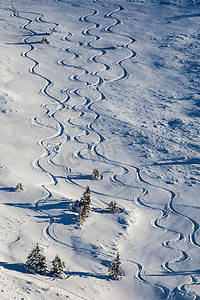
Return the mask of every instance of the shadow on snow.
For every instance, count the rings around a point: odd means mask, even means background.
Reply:
[[[35,273],[30,273],[26,268],[25,264],[23,263],[16,263],[0,262],[0,267],[2,267],[8,270],[14,271],[25,274],[37,274]],[[74,271],[70,272],[69,271],[64,273],[68,276],[67,277],[66,279],[70,277],[71,276],[77,276],[81,277],[86,278],[90,277],[99,279],[108,280],[110,279],[108,275],[101,274],[88,272],[77,272],[79,271],[73,272]],[[45,275],[53,277],[51,272],[49,271],[47,271]]]
[[[2,187],[1,189],[0,187],[0,191],[11,192],[16,192],[16,188],[14,187]]]

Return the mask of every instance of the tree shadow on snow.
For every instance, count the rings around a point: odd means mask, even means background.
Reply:
[[[62,199],[52,199],[48,201],[51,203],[44,203],[40,205],[39,201],[36,205],[32,205],[31,203],[3,203],[6,205],[20,208],[24,209],[28,209],[34,211],[38,213],[42,212],[42,215],[37,215],[37,218],[43,222],[48,222],[65,225],[72,225],[77,224],[77,214],[71,211],[70,206],[71,202],[70,200]]]
[[[71,200],[61,199],[52,199],[47,201],[49,201],[49,203],[43,203],[39,201],[36,204],[32,205],[32,203],[15,203],[17,202],[11,203],[4,203],[5,205],[12,206],[20,208],[29,209],[38,211],[39,210],[44,211],[53,210],[57,210],[70,209]]]
[[[179,160],[174,159],[173,161],[173,159],[169,159],[163,162],[156,162],[151,166],[171,165],[183,165],[196,164],[200,164],[200,158],[190,158],[192,159],[188,158],[188,159],[183,158],[179,158]]]
[[[25,264],[21,263],[12,263],[4,262],[0,262],[0,266],[6,269],[18,272],[27,274],[29,272],[26,269],[26,268]]]
[[[107,214],[112,213],[108,210],[110,209],[95,208],[92,208],[92,211],[96,213],[103,214]]]
[[[71,201],[64,199],[65,200],[61,199],[51,199],[49,202],[51,203],[47,203],[39,204],[38,207],[40,209],[43,211],[54,210],[59,210],[68,209],[70,206]]]
[[[97,272],[97,274],[89,272],[69,272],[69,274],[68,272],[69,276],[77,276],[85,278],[91,277],[94,278],[106,280],[108,280],[111,278],[107,275],[103,274],[98,274]]]
[[[79,174],[81,175],[70,175],[67,177],[71,180],[93,180],[92,175],[83,175]]]
[[[55,224],[70,225],[77,225],[77,215],[69,212],[70,213],[63,213],[59,215],[51,215],[43,216],[45,215],[38,216],[38,219],[42,221],[43,222],[50,222]]]
[[[182,276],[185,275],[183,276],[188,275],[195,275],[199,276],[200,274],[200,269],[195,270],[181,271],[166,272],[162,272],[157,274],[145,274],[148,276],[171,276],[169,277],[174,276],[178,276],[178,275]]]
[[[1,189],[0,187],[0,191],[11,192],[16,192],[16,188],[14,187],[2,187]]]
[[[36,42],[31,42],[23,43],[25,42],[11,43],[6,43],[4,44],[11,45],[26,45],[24,44],[28,45],[41,44],[42,44],[41,41],[34,41]],[[49,44],[49,42],[45,43],[48,44]]]
[[[20,208],[27,209],[35,210],[35,209],[34,205],[33,207],[31,203],[4,203],[4,205],[6,205]]]

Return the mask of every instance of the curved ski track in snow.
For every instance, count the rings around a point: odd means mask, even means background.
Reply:
[[[132,200],[143,209],[151,209],[159,211],[162,215],[151,221],[151,226],[158,230],[166,230],[174,234],[175,238],[171,240],[164,241],[162,245],[179,254],[175,259],[163,262],[162,267],[165,271],[173,273],[173,263],[183,262],[190,258],[188,254],[177,247],[178,242],[186,239],[185,235],[175,229],[159,224],[166,219],[169,219],[171,214],[176,214],[190,222],[192,228],[187,241],[193,246],[200,247],[196,240],[195,235],[199,228],[199,224],[194,220],[179,212],[174,208],[173,201],[177,196],[173,191],[151,184],[143,179],[141,175],[138,167],[120,163],[109,159],[98,152],[97,146],[106,140],[106,139],[93,128],[94,123],[100,118],[99,113],[95,111],[92,107],[94,103],[105,100],[105,96],[101,90],[101,86],[105,85],[106,81],[102,79],[99,73],[103,70],[112,70],[111,66],[102,63],[98,61],[98,57],[105,55],[107,50],[94,47],[95,41],[99,40],[100,36],[91,33],[92,29],[102,28],[101,24],[89,21],[88,17],[98,15],[98,10],[91,9],[92,13],[80,17],[80,21],[92,24],[92,28],[85,29],[82,34],[91,38],[91,40],[85,43],[85,46],[97,51],[97,54],[88,58],[88,62],[97,64],[97,70],[91,73],[83,67],[73,64],[74,60],[78,60],[79,55],[69,48],[63,48],[63,51],[72,54],[72,63],[70,64],[64,59],[57,61],[59,65],[81,71],[81,74],[77,74],[70,76],[69,80],[79,83],[83,83],[83,88],[61,90],[62,93],[67,95],[63,102],[52,96],[48,91],[53,84],[49,79],[38,73],[36,69],[39,67],[39,62],[30,57],[31,51],[35,50],[35,46],[29,41],[30,37],[39,35],[33,30],[27,27],[34,21],[28,18],[22,17],[16,9],[12,7],[13,16],[23,19],[26,23],[21,27],[30,34],[21,41],[31,48],[27,51],[22,53],[22,55],[33,62],[33,66],[28,70],[33,74],[38,76],[47,82],[40,92],[48,97],[59,106],[52,112],[47,105],[43,105],[46,110],[44,115],[39,118],[35,117],[31,120],[34,125],[47,126],[40,121],[44,116],[56,122],[58,128],[55,134],[38,142],[44,150],[44,154],[33,162],[33,167],[47,174],[50,178],[49,184],[57,184],[59,177],[49,172],[41,164],[45,160],[50,164],[55,164],[53,160],[55,156],[59,155],[59,150],[63,143],[73,140],[85,146],[84,150],[88,150],[90,154],[90,158],[86,157],[83,150],[75,151],[72,156],[80,160],[83,159],[96,161],[99,160],[112,167],[120,167],[122,171],[110,177],[110,181],[117,185],[128,186],[118,179],[119,174],[127,176],[133,171],[137,174],[138,184],[141,186],[142,192]],[[120,46],[129,50],[130,54],[114,63],[121,69],[121,76],[106,82],[114,82],[128,78],[128,72],[123,66],[124,61],[134,57],[137,54],[128,46],[135,41],[132,37],[114,31],[114,27],[121,23],[120,19],[113,16],[116,13],[126,9],[118,4],[118,8],[104,16],[115,22],[100,31],[121,36],[128,39],[127,43]],[[53,197],[52,193],[48,189],[46,185],[41,185],[46,194],[42,199],[36,200],[33,204],[36,210],[49,217],[49,222],[43,230],[42,234],[50,241],[57,243],[60,245],[71,247],[63,242],[59,241],[51,233],[50,228],[54,221],[53,217],[43,212],[39,205]],[[142,198],[149,193],[148,188],[160,189],[168,195],[168,200],[164,209],[142,201]],[[137,273],[134,275],[136,279],[143,283],[158,289],[162,292],[162,299],[168,299],[172,292],[175,294],[176,290],[172,291],[162,285],[154,284],[146,278],[144,267],[140,263],[129,261],[136,265],[138,269]],[[56,113],[66,108],[76,111],[77,116],[67,120],[66,124],[60,121],[56,117]],[[193,275],[185,275],[190,277],[190,281],[186,284],[177,287],[177,291],[181,291],[184,294],[191,294],[196,300],[196,295],[186,289],[186,286],[198,284],[198,280]],[[87,112],[93,115],[93,120],[83,128],[75,123],[75,120],[84,116]],[[67,103],[73,95],[80,98],[84,108],[81,112],[75,105],[71,106]],[[97,95],[96,101],[81,95],[81,90],[86,88],[92,88]],[[79,129],[80,134],[73,136],[68,136],[65,132],[65,126],[71,126]],[[96,137],[93,145],[81,141],[80,136],[87,136],[91,135]],[[81,76],[89,74],[97,80],[93,85],[87,81],[81,80]],[[66,180],[83,188],[83,187],[70,178],[72,170],[66,166],[67,171]],[[35,13],[27,12],[28,13],[37,15],[35,22],[42,22],[49,23],[42,19],[44,15]],[[61,40],[71,42],[72,33],[69,33]],[[57,144],[52,148],[48,146],[53,139]],[[49,30],[53,30],[60,24],[53,24]],[[79,41],[78,46],[83,46],[83,43]],[[87,251],[87,249],[78,249],[76,250]],[[98,194],[96,191],[91,192]],[[59,167],[66,167],[61,165]]]
[[[121,46],[129,50],[130,54],[126,57],[121,59],[114,63],[121,68],[122,72],[121,76],[118,77],[118,78],[111,80],[107,81],[110,82],[115,82],[124,79],[128,77],[128,73],[126,69],[122,65],[123,62],[127,60],[136,56],[137,54],[137,53],[129,48],[129,45],[135,42],[135,39],[130,36],[118,32],[116,33],[112,28],[115,26],[122,23],[123,22],[119,19],[113,16],[114,13],[119,12],[125,10],[124,6],[118,5],[118,8],[115,10],[109,13],[104,16],[106,18],[110,18],[114,20],[114,23],[110,25],[103,29],[105,32],[114,34],[120,36],[125,37],[130,40],[129,41]]]

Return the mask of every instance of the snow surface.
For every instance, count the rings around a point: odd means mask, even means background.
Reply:
[[[107,299],[111,300],[138,299],[200,299],[200,202],[200,173],[199,136],[200,98],[199,81],[200,59],[200,10],[199,1],[95,0],[59,0],[22,0],[14,1],[0,0],[0,124],[1,128],[0,171],[0,299],[46,299]],[[50,270],[52,261],[57,254],[65,263],[69,272],[66,279],[57,279],[48,274],[44,276],[27,272],[24,263],[37,242],[42,248]],[[92,211],[84,224],[79,226],[76,219],[77,213],[70,211],[70,204],[81,197],[87,185],[91,188]],[[123,280],[110,280],[107,267],[116,256],[117,252],[121,255]],[[116,201],[123,212],[117,214],[109,213],[108,208],[110,201]],[[93,168],[98,168],[101,175],[100,181],[91,177]],[[14,188],[21,181],[25,190],[17,193]],[[42,36],[47,38],[48,44],[41,44]]]

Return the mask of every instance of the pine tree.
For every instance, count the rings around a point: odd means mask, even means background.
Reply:
[[[98,170],[99,169],[93,169],[92,178],[95,179],[100,179],[100,174]]]
[[[90,192],[91,194],[89,187],[90,186],[88,186],[83,194],[83,195],[80,200],[78,204],[79,206],[78,212],[79,214],[79,218],[78,216],[79,223],[83,223],[81,222],[85,221],[86,217],[88,217],[88,215],[91,209],[90,204],[91,206]]]
[[[17,190],[18,192],[23,191],[23,188],[22,183],[18,183],[15,188],[16,192]]]
[[[57,254],[55,258],[52,262],[53,268],[52,266],[51,272],[53,275],[62,279],[66,277],[64,276],[66,276],[64,272],[65,264],[63,261],[62,262],[60,258]]]
[[[109,276],[113,279],[117,279],[117,280],[121,279],[122,275],[120,268],[121,263],[120,260],[119,253],[117,253],[117,255],[115,259],[113,260],[108,269],[109,271]]]
[[[89,186],[87,186],[85,192],[84,191],[83,195],[80,200],[79,205],[80,206],[84,204],[90,206],[91,202],[90,197],[91,192],[90,191]]]
[[[111,212],[120,213],[121,211],[121,209],[117,206],[117,202],[115,201],[111,201],[109,205],[109,209]]]
[[[27,258],[26,265],[27,268],[30,272],[35,273],[41,274],[45,274],[47,270],[46,258],[41,252],[41,248],[40,250],[39,246],[37,242],[36,246],[28,256]]]

